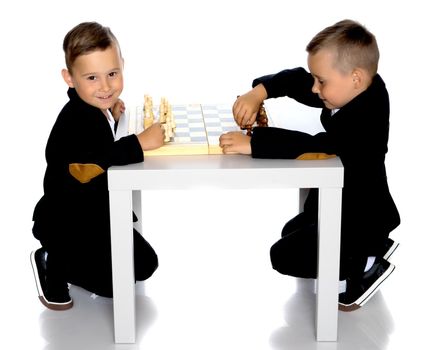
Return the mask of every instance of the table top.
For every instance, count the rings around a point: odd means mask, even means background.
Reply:
[[[339,157],[322,160],[257,159],[244,155],[192,155],[190,156],[162,156],[146,157],[144,162],[121,166],[114,166],[108,169],[109,190],[164,189],[190,188],[207,185],[217,186],[223,188],[273,188],[296,187],[304,188],[319,187],[334,187],[338,188],[343,186],[343,167]]]

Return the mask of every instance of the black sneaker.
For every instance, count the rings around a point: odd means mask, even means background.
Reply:
[[[398,248],[399,244],[399,243],[392,240],[393,239],[388,238],[385,244],[385,253],[383,257],[384,260],[389,260],[389,259],[396,249]]]
[[[52,310],[65,310],[70,309],[73,305],[73,301],[69,294],[67,283],[59,283],[56,285],[50,285],[50,289],[47,279],[47,252],[42,248],[39,249],[31,253],[30,258],[38,292],[39,298],[43,305]]]
[[[365,304],[377,291],[382,282],[392,273],[395,268],[395,266],[387,261],[377,257],[372,267],[368,271],[364,273],[362,277],[356,280],[347,278],[347,287],[344,293],[339,294],[339,310],[344,311],[352,311],[356,310]]]

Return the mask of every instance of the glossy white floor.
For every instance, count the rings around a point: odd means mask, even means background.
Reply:
[[[371,0],[358,12],[356,3],[349,1],[319,1],[298,3],[282,0],[267,2],[258,0],[221,2],[159,0],[130,5],[111,0],[105,2],[78,0],[67,10],[63,2],[20,0],[0,5],[0,30],[3,50],[0,56],[2,109],[1,170],[0,273],[2,279],[0,289],[1,349],[63,350],[132,349],[227,349],[236,350],[301,349],[360,349],[369,350],[428,349],[436,347],[436,261],[436,181],[435,152],[438,147],[434,127],[436,90],[432,72],[437,49],[430,46],[437,33],[430,1],[397,2],[396,16],[391,3]],[[372,300],[355,313],[339,313],[339,341],[332,343],[315,343],[313,283],[277,274],[270,266],[269,248],[278,239],[282,225],[297,212],[297,191],[218,191],[209,187],[192,192],[144,193],[145,235],[159,254],[160,267],[148,281],[137,285],[137,344],[116,346],[113,342],[112,300],[93,296],[83,289],[72,287],[73,309],[62,313],[46,310],[38,301],[28,254],[39,245],[31,234],[31,217],[34,206],[42,193],[45,143],[56,116],[66,100],[66,86],[59,73],[64,66],[61,45],[65,32],[81,21],[96,20],[111,27],[119,38],[125,58],[125,102],[140,104],[145,91],[155,97],[166,96],[174,103],[225,102],[246,91],[255,77],[298,65],[306,66],[305,44],[319,29],[343,18],[354,18],[364,23],[377,35],[381,53],[380,73],[386,81],[391,98],[391,132],[387,165],[390,187],[402,217],[402,224],[391,236],[402,244],[391,259],[397,268]],[[279,126],[316,131],[319,115],[277,113],[277,102],[270,106]]]
[[[33,349],[192,349],[375,349],[427,348],[434,342],[436,306],[433,302],[436,284],[430,277],[432,270],[430,259],[434,250],[433,244],[419,245],[415,238],[415,233],[401,228],[392,235],[402,244],[393,257],[396,270],[372,300],[356,312],[339,314],[339,339],[337,343],[315,343],[313,282],[280,275],[269,267],[268,249],[277,237],[282,224],[295,210],[295,191],[278,192],[218,191],[208,189],[191,192],[184,191],[169,193],[163,197],[157,193],[148,193],[143,200],[149,207],[145,208],[144,217],[149,217],[150,226],[146,234],[160,256],[160,269],[147,281],[137,285],[137,343],[132,345],[113,345],[112,299],[95,297],[85,290],[72,286],[71,293],[75,303],[73,309],[63,312],[48,311],[39,303],[27,254],[36,244],[20,236],[9,238],[8,243],[18,254],[10,256],[11,266],[6,271],[7,282],[2,287],[2,317],[4,321],[3,344],[8,344],[7,349],[29,346]],[[411,204],[399,201],[400,207],[415,211]],[[238,211],[238,202],[246,202],[247,209]]]

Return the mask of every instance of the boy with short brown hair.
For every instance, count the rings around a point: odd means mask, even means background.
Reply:
[[[260,105],[265,99],[287,96],[311,107],[322,108],[321,119],[325,131],[312,136],[299,131],[276,128],[254,128],[252,137],[237,133],[222,134],[220,141],[224,153],[234,153],[250,154],[256,158],[283,158],[318,159],[334,155],[339,156],[344,166],[344,180],[342,213],[340,277],[345,291],[339,295],[340,310],[351,311],[365,304],[395,268],[387,260],[398,245],[387,236],[400,224],[399,214],[389,191],[385,166],[389,128],[389,98],[384,82],[377,72],[379,52],[375,37],[363,25],[351,20],[344,20],[324,29],[311,40],[307,47],[309,73],[302,68],[285,70],[276,74],[264,76],[254,80],[253,89],[238,98],[234,104],[233,111],[237,123],[242,126],[253,124]],[[317,264],[318,189],[311,189],[305,204],[304,211],[288,222],[282,230],[281,239],[271,247],[271,259],[273,267],[281,273],[297,277],[316,278]]]
[[[110,233],[109,200],[107,181],[107,169],[111,166],[140,162],[144,160],[143,151],[159,147],[163,144],[164,134],[158,123],[137,135],[132,135],[115,140],[116,126],[124,107],[119,97],[123,89],[123,60],[118,42],[110,29],[95,22],[84,22],[73,28],[65,37],[63,45],[67,69],[62,69],[62,76],[69,87],[68,91],[69,101],[62,109],[49,136],[46,149],[47,166],[44,179],[44,194],[35,207],[33,233],[43,246],[30,254],[40,300],[47,308],[55,310],[65,310],[72,307],[73,302],[69,294],[68,283],[80,286],[96,294],[108,297],[112,296],[111,245]],[[149,243],[134,229],[134,248],[135,280],[144,280],[150,277],[158,266],[157,255]]]

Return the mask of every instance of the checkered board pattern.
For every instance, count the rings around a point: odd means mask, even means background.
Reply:
[[[154,150],[144,152],[147,156],[156,155],[182,155],[205,154],[223,154],[219,144],[219,136],[229,131],[239,131],[243,132],[235,122],[230,106],[226,105],[202,104],[190,104],[188,105],[173,105],[171,106],[176,125],[175,134],[170,141],[165,143],[162,147]],[[144,114],[142,105],[129,111],[129,133],[138,133],[144,130],[143,123]],[[153,110],[156,117],[159,115],[158,106],[154,106]]]
[[[243,132],[240,128],[236,123],[233,116],[232,111],[230,106],[226,105],[205,105],[201,105],[209,147],[209,154],[222,154],[222,150],[219,145],[219,137],[223,134],[230,131],[239,131]]]
[[[206,136],[202,110],[200,105],[177,105],[172,107],[172,111],[176,126],[174,138],[173,136],[170,142],[179,143],[200,143],[204,144],[207,143],[207,136]],[[153,113],[158,116],[158,109]]]

